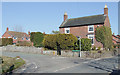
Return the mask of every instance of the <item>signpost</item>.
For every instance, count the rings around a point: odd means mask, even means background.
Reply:
[[[79,41],[79,45],[80,49],[79,52],[79,57],[81,57],[81,37],[79,35],[78,39]]]

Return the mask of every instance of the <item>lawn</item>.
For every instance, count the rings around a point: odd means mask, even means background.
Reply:
[[[14,57],[1,56],[0,57],[0,74],[3,74],[14,70],[15,69],[16,69],[25,64],[25,61],[21,58],[19,56],[12,58]]]

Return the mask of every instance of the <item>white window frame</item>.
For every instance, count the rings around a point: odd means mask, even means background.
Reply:
[[[88,25],[88,31],[89,33],[94,32],[94,25]],[[93,27],[93,31],[89,31],[90,26],[91,27]]]
[[[90,37],[93,37],[93,44],[91,45],[94,45],[94,34],[90,34],[89,36],[88,34],[88,39],[90,39]]]
[[[10,38],[12,37],[7,37]]]
[[[97,25],[98,28],[100,25]]]
[[[65,28],[65,34],[70,34],[70,28]],[[69,33],[66,32],[66,30],[69,30]]]

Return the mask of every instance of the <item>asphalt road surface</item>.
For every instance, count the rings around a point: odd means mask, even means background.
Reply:
[[[19,56],[25,60],[26,62],[25,66],[24,66],[20,68],[13,72],[16,73],[109,73],[118,68],[118,58],[117,56],[109,58],[101,59],[84,59],[77,57],[78,58],[72,57],[66,57],[56,56],[52,56],[37,54],[19,53],[21,52],[2,52],[2,55],[13,57]]]

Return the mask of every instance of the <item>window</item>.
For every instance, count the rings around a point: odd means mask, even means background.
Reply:
[[[22,37],[22,40],[24,40],[24,37]]]
[[[28,36],[27,38],[26,36],[26,40],[29,40]]]
[[[92,46],[93,44],[94,46],[94,35],[92,34],[87,36],[89,37],[87,38],[91,39]]]
[[[13,37],[13,39],[18,39],[15,37]]]
[[[99,27],[99,25],[96,26]]]
[[[90,25],[89,27],[88,25],[88,32],[94,32],[94,25]]]
[[[70,28],[65,28],[65,33],[68,34],[70,33]]]

